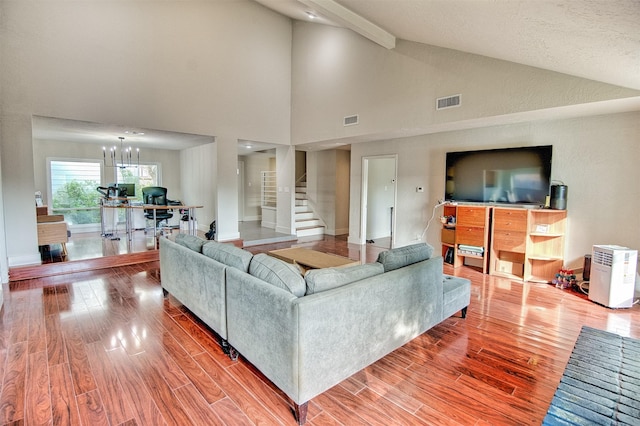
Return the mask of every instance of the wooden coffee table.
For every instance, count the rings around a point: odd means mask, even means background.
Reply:
[[[304,248],[286,248],[267,252],[267,254],[289,263],[295,263],[307,269],[316,269],[332,267],[338,267],[356,265],[360,264],[360,262],[345,257]]]

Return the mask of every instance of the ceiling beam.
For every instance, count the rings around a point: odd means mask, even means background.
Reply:
[[[314,11],[339,24],[354,31],[372,41],[388,49],[395,49],[396,41],[395,36],[368,20],[346,8],[333,0],[297,0],[300,2],[314,9]]]

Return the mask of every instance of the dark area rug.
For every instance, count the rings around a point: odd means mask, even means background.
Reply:
[[[549,425],[640,425],[640,340],[620,336],[616,334],[584,326],[581,331],[543,423]]]

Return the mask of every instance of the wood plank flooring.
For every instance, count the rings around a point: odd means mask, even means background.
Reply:
[[[222,351],[215,335],[174,299],[162,297],[158,261],[16,282],[4,286],[4,307],[0,313],[0,424],[109,425],[295,425],[287,398],[242,357],[234,363]],[[444,272],[472,279],[472,299],[466,320],[454,316],[312,400],[309,405],[308,425],[506,425],[541,424],[582,324],[624,335],[640,338],[640,306],[624,310],[610,310],[588,301],[582,294],[544,284],[524,283],[486,276],[466,266],[455,270],[446,265]],[[350,246],[343,239],[327,237],[323,241],[306,243],[309,247],[357,259],[374,260],[377,252],[369,247]],[[252,248],[253,253],[291,245],[279,244]]]

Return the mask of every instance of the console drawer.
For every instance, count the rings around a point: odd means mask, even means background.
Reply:
[[[526,231],[527,215],[527,210],[503,209],[494,209],[493,226],[495,230],[503,230]]]
[[[483,227],[463,227],[458,225],[456,229],[457,235],[456,241],[458,245],[459,244],[478,246],[482,247],[485,243],[484,240],[484,236],[485,232]]]
[[[441,231],[441,242],[444,244],[451,244],[451,245],[455,244],[455,232],[457,232],[453,229],[444,229],[444,227]]]
[[[485,223],[486,207],[468,206],[458,206],[457,211],[457,218],[456,216],[458,226],[471,226],[484,227]]]
[[[493,237],[493,246],[494,250],[500,250],[507,251],[524,253],[526,246],[526,233],[522,232],[505,231],[499,230],[495,230]]]

